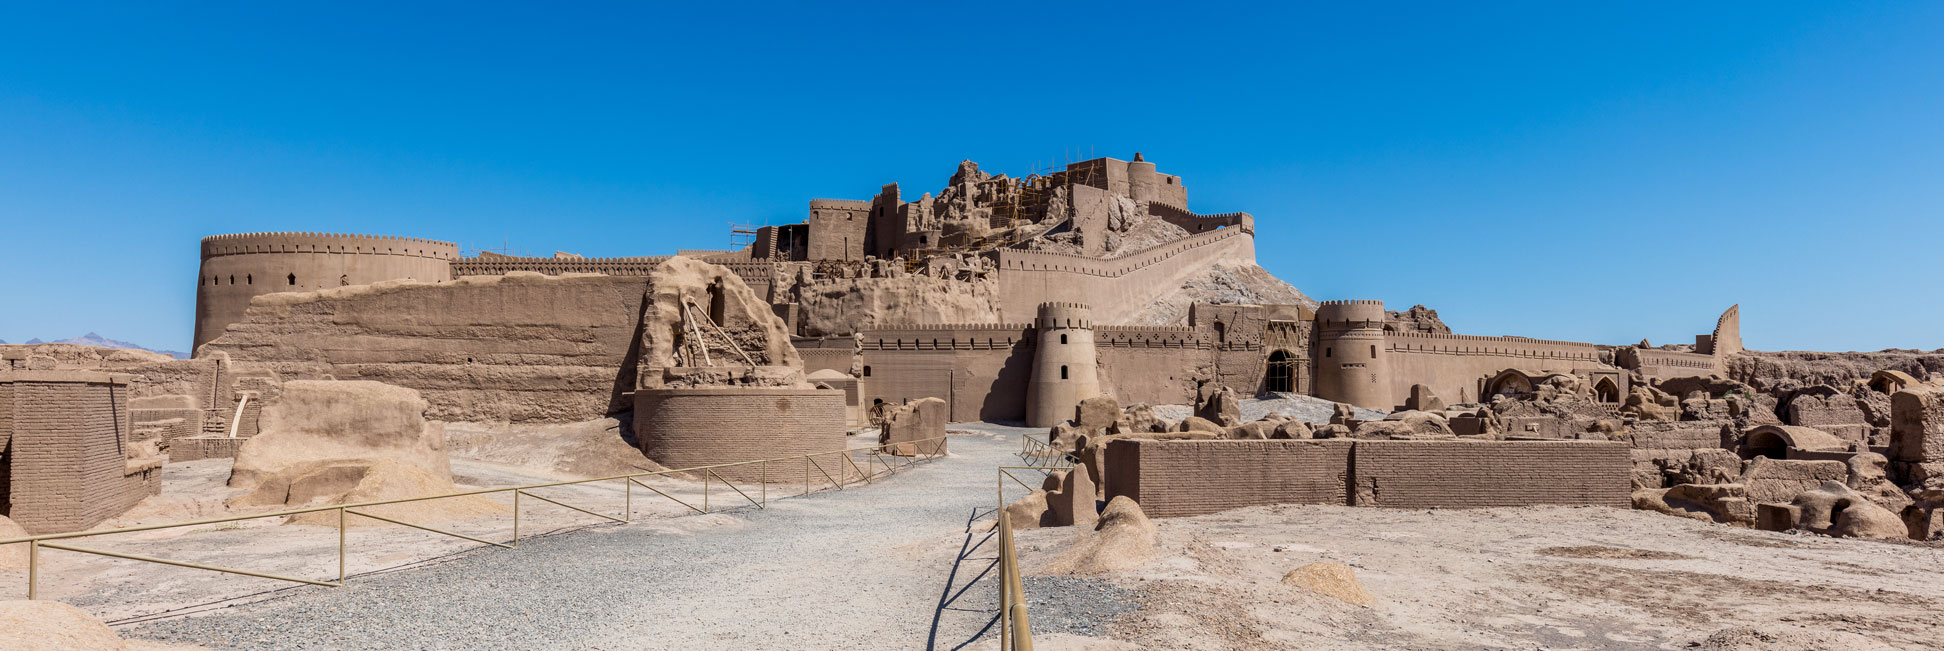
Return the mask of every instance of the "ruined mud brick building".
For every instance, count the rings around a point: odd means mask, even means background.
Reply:
[[[731,271],[785,323],[808,372],[837,371],[855,377],[855,400],[866,406],[935,396],[949,401],[951,419],[1051,423],[1081,398],[1105,392],[1129,403],[1191,403],[1201,385],[1308,394],[1384,411],[1401,406],[1416,385],[1454,404],[1525,389],[1550,373],[1584,375],[1615,403],[1628,391],[1629,368],[1651,378],[1708,372],[1739,348],[1738,321],[1732,309],[1691,353],[1522,338],[1458,335],[1387,313],[1380,301],[1315,302],[1270,277],[1289,302],[1276,304],[1191,304],[1170,313],[1165,305],[1190,280],[1231,266],[1255,269],[1255,218],[1248,213],[1198,214],[1189,210],[1183,181],[1137,156],[1131,161],[1103,158],[1076,163],[1059,172],[1014,179],[963,163],[940,193],[905,202],[897,184],[885,185],[871,200],[812,200],[803,224],[761,227],[742,250],[682,252]],[[402,280],[444,285],[455,278],[529,272],[558,277],[601,273],[612,283],[649,274],[671,256],[612,258],[459,256],[451,243],[410,238],[304,233],[219,235],[203,241],[195,343],[250,361],[277,344],[246,334],[279,325],[271,304],[250,311],[250,296]],[[626,353],[624,338],[577,340],[575,355],[545,365],[560,370],[541,386],[489,386],[497,358],[553,355],[549,348],[416,360],[418,378],[383,368],[408,349],[338,351],[321,371],[421,388],[437,404],[451,390],[505,392],[569,390],[581,394],[580,404],[534,413],[506,413],[473,400],[477,416],[514,419],[600,416],[598,390],[616,385],[613,373]],[[633,325],[624,300],[552,302],[508,293],[508,312],[557,314],[562,329],[592,318],[624,331]],[[1041,306],[1084,313],[1066,332],[1070,345],[1049,345]],[[420,319],[425,306],[359,306],[360,318]],[[426,324],[425,330],[473,328],[484,336],[493,324]],[[482,353],[501,346],[476,335],[466,343]],[[1071,376],[1064,381],[1049,376],[1062,367]],[[1038,361],[1043,352],[1065,362]]]
[[[0,370],[0,512],[31,533],[55,533],[85,529],[124,511],[146,496],[159,493],[162,459],[152,453],[144,453],[134,437],[128,408],[130,376],[92,371],[58,370],[11,370]]]

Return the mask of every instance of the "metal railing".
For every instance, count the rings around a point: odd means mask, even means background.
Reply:
[[[1057,469],[1078,464],[1080,460],[1073,454],[1030,435],[1021,435],[1021,448],[1018,455],[1024,458],[1034,469]]]
[[[1072,455],[1030,435],[1022,435],[1019,455],[1031,465],[997,467],[996,489],[1000,555],[999,560],[999,635],[1001,651],[1032,651],[1032,642],[1027,603],[1019,573],[1018,559],[1005,497],[1007,479],[1031,492],[1040,488],[1021,480],[1012,470],[1030,470],[1045,473],[1058,470],[1074,471],[1078,462]]]
[[[857,473],[852,482],[872,483],[880,474],[876,466],[884,465],[883,476],[944,455],[946,436],[911,441],[849,448],[835,451],[585,479],[481,489],[417,497],[290,509],[280,511],[102,530],[48,534],[0,540],[0,545],[28,544],[27,599],[37,598],[40,550],[44,548],[313,585],[341,587],[346,579],[346,519],[353,515],[506,549],[519,547],[521,498],[526,497],[619,523],[632,522],[632,488],[638,485],[698,513],[710,513],[710,480],[727,485],[751,505],[766,509],[770,483],[770,465],[802,460],[805,489],[798,496],[814,493],[811,472],[813,468],[836,490],[843,490],[849,475],[844,464]],[[55,543],[49,541],[185,527],[332,511],[337,511],[338,545],[338,572],[336,581],[324,581]],[[512,492],[512,536],[510,542],[497,542],[382,516],[361,509],[379,506]],[[624,488],[624,508],[620,518],[532,493],[536,489],[621,480]],[[699,473],[703,484],[702,506],[698,507],[641,481],[642,477]],[[759,465],[760,497],[753,497],[717,472],[725,468]],[[907,459],[899,465],[885,458],[887,450],[909,445],[910,455],[891,452],[889,456]],[[851,453],[866,451],[866,465],[859,467]],[[836,455],[841,461],[815,459]]]

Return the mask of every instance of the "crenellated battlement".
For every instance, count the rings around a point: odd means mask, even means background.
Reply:
[[[261,232],[215,235],[201,239],[201,256],[205,260],[213,256],[270,253],[331,253],[401,255],[449,260],[458,258],[458,248],[455,243],[414,237],[314,232]]]
[[[867,210],[871,208],[872,202],[868,200],[828,199],[817,198],[809,200],[811,210],[823,209],[844,210]]]
[[[867,337],[871,333],[913,331],[947,331],[952,330],[989,331],[1017,331],[1021,332],[1033,328],[1033,324],[1023,323],[1014,324],[998,323],[950,323],[948,324],[908,324],[881,326],[865,330]]]
[[[1381,300],[1360,299],[1358,300],[1332,300],[1320,302],[1319,307],[1324,306],[1343,306],[1372,305],[1381,306],[1384,302]]]

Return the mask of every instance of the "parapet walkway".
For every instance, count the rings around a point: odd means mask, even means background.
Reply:
[[[390,649],[925,648],[953,648],[978,635],[993,617],[989,582],[971,583],[992,561],[966,533],[970,519],[991,517],[995,466],[1017,463],[1018,434],[1038,431],[973,424],[979,434],[952,437],[948,456],[866,485],[774,502],[770,507],[594,527],[522,541],[519,549],[465,553],[422,569],[364,577],[340,588],[301,588],[282,598],[193,617],[146,623],[123,632],[127,636],[239,649],[351,648]]]

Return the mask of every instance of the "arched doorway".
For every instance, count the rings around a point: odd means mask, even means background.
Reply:
[[[1283,350],[1276,350],[1269,355],[1263,386],[1265,392],[1293,392],[1295,388],[1295,361],[1293,355]]]
[[[1612,379],[1603,377],[1595,384],[1594,389],[1597,398],[1599,402],[1608,403],[1616,403],[1620,401],[1620,394],[1617,386]]]
[[[1524,374],[1516,370],[1505,370],[1487,382],[1482,396],[1488,398],[1498,396],[1514,396],[1533,393],[1534,389],[1531,380]]]

